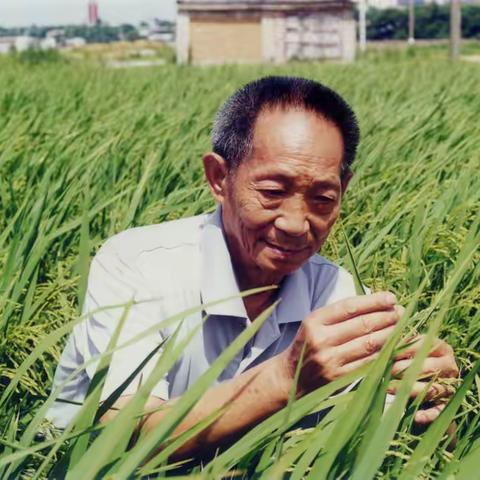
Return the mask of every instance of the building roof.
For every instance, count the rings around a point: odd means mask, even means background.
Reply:
[[[178,5],[182,4],[215,5],[240,5],[247,4],[252,6],[271,5],[281,5],[285,4],[302,5],[314,5],[326,0],[177,0]]]
[[[333,4],[338,5],[352,6],[352,0],[177,0],[177,3],[179,11],[242,11],[249,10],[267,11],[316,10],[321,10]]]

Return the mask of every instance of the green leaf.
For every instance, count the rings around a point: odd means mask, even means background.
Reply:
[[[403,474],[399,477],[399,480],[405,480],[418,477],[431,456],[441,441],[443,436],[452,422],[456,413],[473,382],[476,374],[480,369],[480,360],[478,360],[465,378],[463,382],[447,405],[436,420],[430,426],[413,452],[410,458],[404,468]],[[469,472],[471,470],[467,467]]]
[[[342,223],[341,228],[346,247],[347,247],[348,261],[350,268],[352,272],[355,286],[356,294],[359,295],[365,295],[366,291],[361,280],[357,267],[353,254],[348,238]]]

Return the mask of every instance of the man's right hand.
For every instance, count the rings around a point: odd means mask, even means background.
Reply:
[[[301,396],[354,370],[377,356],[379,351],[392,333],[396,324],[405,310],[397,305],[395,296],[387,291],[368,295],[348,298],[315,310],[304,319],[291,345],[279,357],[286,375],[293,379],[304,345],[305,349],[296,393]]]
[[[304,394],[349,372],[375,356],[392,331],[402,312],[401,307],[397,307],[395,297],[387,292],[347,299],[316,310],[305,318],[291,346],[282,353],[248,369],[233,378],[220,383],[207,390],[172,434],[179,435],[191,429],[201,420],[224,408],[223,414],[207,428],[180,447],[170,458],[174,461],[213,452],[220,446],[228,445],[246,431],[287,405],[291,385],[304,343],[306,347],[298,388],[299,395]],[[175,399],[165,403],[164,408],[148,415],[141,427],[143,434],[153,430],[169,413],[169,409]]]

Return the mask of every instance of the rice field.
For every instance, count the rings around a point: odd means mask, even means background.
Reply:
[[[480,450],[480,214],[480,103],[478,99],[480,64],[450,63],[437,50],[427,55],[400,52],[373,54],[352,65],[296,64],[279,67],[260,66],[189,68],[167,65],[160,68],[113,71],[88,63],[54,61],[30,65],[13,58],[0,58],[0,430],[0,478],[120,479],[172,475],[192,478],[321,479],[446,479],[472,480],[479,478]],[[67,334],[78,319],[91,257],[108,237],[127,228],[208,212],[214,207],[203,179],[200,156],[209,149],[209,134],[213,117],[223,100],[242,84],[269,73],[307,76],[338,90],[349,101],[358,115],[363,136],[353,178],[344,202],[342,220],[361,280],[373,290],[391,289],[407,308],[407,314],[378,360],[354,375],[334,382],[298,400],[254,428],[232,446],[201,465],[189,464],[177,469],[167,461],[170,452],[196,432],[169,441],[169,435],[236,352],[249,340],[268,312],[234,342],[149,437],[142,436],[131,449],[128,444],[153,378],[116,419],[103,427],[96,422],[96,407],[104,372],[100,369],[80,416],[63,432],[54,432],[43,420],[52,379]],[[382,416],[390,360],[400,338],[411,329],[445,338],[454,348],[462,378],[456,394],[437,421],[424,433],[417,432],[411,422],[418,404],[408,400],[408,390],[419,370],[424,348],[404,380],[394,405]],[[341,229],[336,228],[322,254],[347,266],[352,265]],[[317,426],[307,429],[292,428],[305,414],[328,407],[330,411]],[[171,343],[156,368],[157,377],[167,370],[179,353]],[[360,376],[366,377],[358,389],[346,395],[330,397],[335,391]],[[447,427],[454,419],[457,425],[457,444],[448,450]],[[157,445],[165,445],[159,455],[150,456]],[[216,418],[208,418],[196,428],[205,428]],[[111,351],[101,361],[107,366]]]

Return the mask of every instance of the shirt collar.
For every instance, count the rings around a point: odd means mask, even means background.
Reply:
[[[210,215],[203,227],[200,244],[202,261],[201,268],[201,285],[202,303],[206,304],[224,299],[230,297],[236,297],[205,308],[206,313],[210,315],[222,315],[247,318],[246,310],[242,298],[238,296],[240,293],[234,272],[229,251],[224,237],[221,206],[219,205],[213,214]]]
[[[200,244],[202,261],[201,268],[201,287],[202,303],[206,304],[230,297],[236,297],[204,308],[208,315],[218,315],[248,318],[235,275],[230,254],[224,235],[221,206],[219,205],[206,221],[203,227]],[[284,278],[279,290],[279,296],[281,300],[274,312],[277,323],[301,322],[311,310],[310,287],[307,275],[303,267]]]
[[[310,296],[311,287],[304,267],[301,268],[290,274],[283,281],[279,293],[280,302],[275,311],[276,319],[279,324],[295,322],[301,322],[311,311],[312,302]]]

